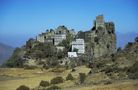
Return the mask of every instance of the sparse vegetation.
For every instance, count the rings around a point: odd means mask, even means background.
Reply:
[[[133,66],[128,69],[128,77],[131,79],[138,79],[138,60]]]

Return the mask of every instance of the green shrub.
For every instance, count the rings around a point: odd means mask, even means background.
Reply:
[[[61,77],[56,77],[51,80],[51,84],[56,84],[63,83],[64,79]]]
[[[20,86],[15,90],[30,90],[30,88],[24,85],[22,85]]]
[[[79,73],[79,77],[81,85],[83,83],[86,77],[85,73]]]
[[[43,81],[43,79],[40,83],[40,86],[45,87],[49,86],[51,84],[47,81]]]
[[[72,74],[68,74],[68,77],[67,75],[66,80],[74,80],[74,76],[73,78]]]
[[[62,89],[58,86],[54,86],[56,85],[52,86],[46,89],[47,90],[58,90]]]

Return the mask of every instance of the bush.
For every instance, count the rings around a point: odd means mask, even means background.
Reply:
[[[15,90],[30,90],[30,88],[24,85],[22,85],[20,86]]]
[[[120,52],[122,50],[120,46],[117,50],[117,52]]]
[[[64,79],[61,77],[56,77],[51,80],[51,84],[56,84],[63,83]]]
[[[85,73],[79,73],[80,84],[82,84],[84,81],[86,77]]]
[[[128,69],[128,77],[131,79],[138,79],[138,62],[136,62],[133,66]]]
[[[68,77],[67,75],[66,80],[74,80],[74,76],[73,78],[72,74],[68,74]]]
[[[135,42],[138,42],[138,37],[136,37],[135,40]]]
[[[47,90],[60,90],[61,88],[57,86],[52,86],[46,89]]]
[[[47,81],[43,81],[43,79],[40,83],[40,86],[45,87],[49,86],[51,84]]]
[[[75,72],[76,71],[74,67],[72,70],[72,72]]]

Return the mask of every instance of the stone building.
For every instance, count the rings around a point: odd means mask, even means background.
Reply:
[[[77,52],[82,54],[85,53],[85,46],[84,39],[77,39],[74,41],[72,41],[72,51],[74,51],[76,49],[79,51]]]
[[[37,41],[44,43],[44,36],[41,34],[39,34],[36,38]]]
[[[53,45],[54,43],[54,39],[52,38],[46,38],[48,39],[44,39],[44,43]]]
[[[52,44],[57,45],[65,39],[66,39],[67,34],[71,34],[74,38],[76,34],[74,30],[73,29],[69,30],[64,26],[60,26],[58,27],[54,30],[52,29],[48,30],[47,29],[45,33],[39,34],[36,38],[37,41],[44,43],[54,43]]]
[[[54,37],[54,45],[57,45],[61,42],[66,39],[66,34],[55,34]]]
[[[47,30],[45,33],[39,34],[36,38],[37,41],[44,43],[48,43],[48,42],[52,43],[53,41],[53,40],[55,33],[53,30]]]
[[[67,34],[69,31],[64,25],[62,26],[60,26],[56,28],[55,33],[58,34]]]

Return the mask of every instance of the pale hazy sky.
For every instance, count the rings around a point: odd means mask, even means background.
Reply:
[[[38,34],[45,31],[47,29],[51,28],[55,28],[60,25],[64,25],[70,28],[72,28],[76,30],[76,31],[83,30],[83,31],[88,30],[92,28],[93,22],[93,21],[97,15],[102,14],[105,16],[105,20],[108,21],[112,21],[115,23],[116,27],[116,31],[119,32],[123,33],[134,32],[138,33],[138,0],[0,0],[0,42],[1,42],[14,46],[14,47],[23,45],[27,39],[31,37],[35,37]]]

